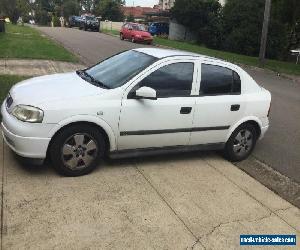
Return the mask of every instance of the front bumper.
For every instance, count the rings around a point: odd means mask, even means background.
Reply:
[[[46,158],[47,149],[51,138],[44,138],[28,137],[24,137],[16,135],[11,132],[5,127],[3,123],[1,123],[2,133],[4,140],[9,147],[17,154],[24,157],[42,159]]]
[[[48,132],[53,128],[54,124],[32,124],[20,121],[8,113],[4,103],[1,108],[2,120],[1,127],[4,140],[9,147],[17,154],[24,157],[29,158],[33,158],[42,159],[46,158],[47,150],[51,138],[46,137],[50,134]]]
[[[149,38],[139,37],[135,37],[135,40],[138,42],[152,43],[153,42],[153,38]]]

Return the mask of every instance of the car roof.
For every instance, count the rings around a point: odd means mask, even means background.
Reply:
[[[199,54],[196,53],[179,50],[168,49],[154,48],[137,48],[139,49],[134,49],[134,50],[160,59],[162,58],[178,56],[189,56],[203,58],[217,60],[222,61],[219,59],[215,58]]]

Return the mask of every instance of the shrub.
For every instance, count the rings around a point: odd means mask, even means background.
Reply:
[[[52,20],[54,27],[60,27],[61,25],[61,23],[59,19],[56,15],[53,15],[52,18]]]

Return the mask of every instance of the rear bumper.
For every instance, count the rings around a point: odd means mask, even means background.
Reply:
[[[269,127],[269,125],[262,127],[261,128],[261,133],[259,139],[262,139],[267,131]]]

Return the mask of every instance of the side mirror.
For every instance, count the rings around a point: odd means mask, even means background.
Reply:
[[[144,99],[157,100],[156,91],[153,89],[149,87],[142,87],[136,90],[136,99]]]

